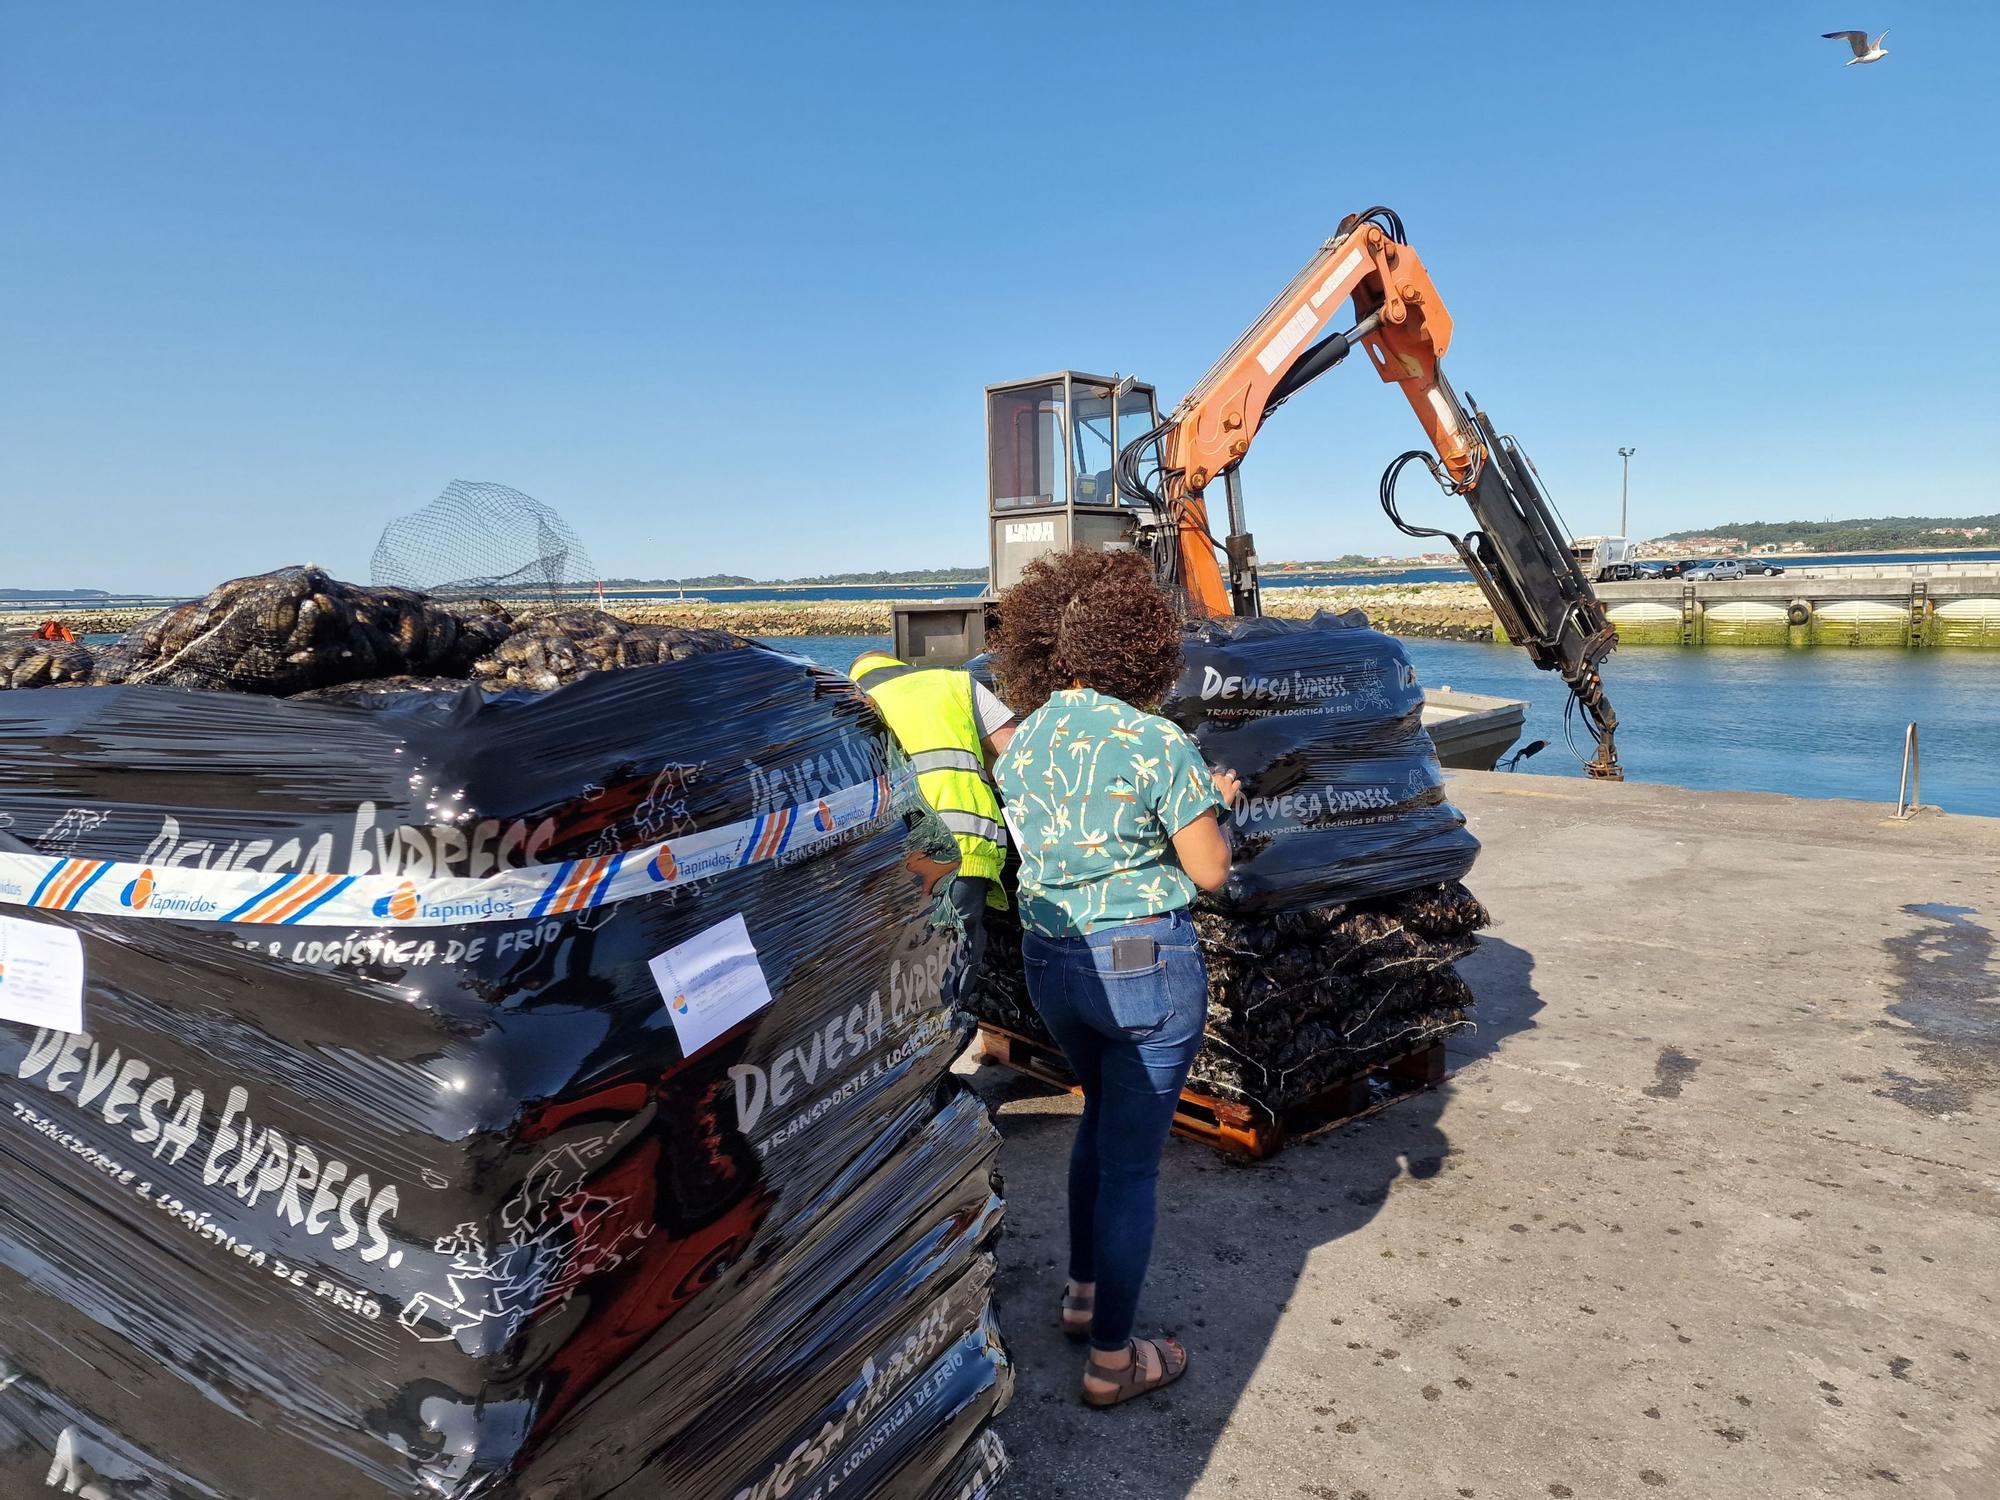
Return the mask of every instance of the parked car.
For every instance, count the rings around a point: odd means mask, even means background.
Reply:
[[[1701,565],[1701,559],[1683,559],[1659,564],[1659,577],[1669,579],[1681,577],[1691,568]]]
[[[1670,576],[1665,570],[1670,565],[1661,563],[1649,562],[1642,562],[1636,565],[1638,578],[1643,581],[1655,581],[1664,579]]]
[[[1774,576],[1785,574],[1786,569],[1782,566],[1760,559],[1743,559],[1742,565],[1746,574]]]
[[[1746,568],[1742,562],[1730,558],[1700,563],[1688,569],[1683,575],[1686,580],[1695,582],[1736,580],[1746,576]]]

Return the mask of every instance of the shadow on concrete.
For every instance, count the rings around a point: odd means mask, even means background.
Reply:
[[[1534,959],[1530,953],[1488,933],[1480,936],[1476,951],[1458,965],[1458,971],[1475,993],[1474,1027],[1456,1033],[1446,1041],[1453,1068],[1493,1055],[1506,1040],[1534,1027],[1543,1003],[1532,982]]]
[[[1000,1320],[1019,1370],[1014,1403],[999,1425],[1015,1461],[1008,1493],[1034,1500],[1125,1494],[1186,1498],[1206,1474],[1208,1494],[1333,1495],[1330,1476],[1302,1472],[1273,1479],[1266,1453],[1258,1473],[1211,1472],[1211,1459],[1259,1365],[1276,1340],[1294,1348],[1344,1342],[1339,1242],[1384,1211],[1396,1191],[1421,1191],[1451,1167],[1451,1145],[1443,1123],[1453,1095],[1449,1083],[1402,1100],[1378,1115],[1295,1144],[1270,1162],[1242,1166],[1178,1137],[1169,1143],[1161,1176],[1161,1225],[1140,1322],[1141,1332],[1174,1331],[1192,1350],[1191,1373],[1171,1391],[1106,1413],[1088,1410],[1077,1399],[1083,1354],[1057,1330],[1057,1308],[1067,1256],[1064,1183],[1078,1105],[1072,1098],[994,1066],[981,1066],[973,1081],[992,1107],[1002,1132],[1008,1227],[1000,1249]],[[1477,995],[1478,1030],[1461,1033],[1450,1048],[1453,1068],[1492,1054],[1512,1036],[1532,1027],[1542,1003],[1532,984],[1533,956],[1488,935],[1460,968]],[[1335,1447],[1343,1418],[1331,1389],[1280,1390],[1267,1383],[1257,1399],[1301,1408],[1284,1420],[1306,1450]],[[1313,1259],[1321,1261],[1312,1285],[1302,1281]]]

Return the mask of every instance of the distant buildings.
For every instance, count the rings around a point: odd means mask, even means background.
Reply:
[[[2000,525],[1984,524],[1923,526],[1891,520],[1843,522],[1834,530],[1815,539],[1751,543],[1743,537],[1704,534],[1672,539],[1657,538],[1635,542],[1632,555],[1642,559],[1674,559],[1737,555],[1798,554],[1878,551],[1899,547],[1924,547],[1941,548],[1973,542],[1989,547],[2000,542]]]
[[[1634,555],[1640,557],[1691,557],[1738,553],[1746,550],[1747,544],[1742,538],[1701,535],[1677,540],[1650,540],[1638,543],[1634,546]]]

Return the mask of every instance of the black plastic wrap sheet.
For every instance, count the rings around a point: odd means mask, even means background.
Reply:
[[[70,928],[81,938],[84,1030],[74,1033],[0,1020],[0,1496],[68,1493],[128,1500],[320,1500],[492,1496],[561,1500],[977,1500],[995,1488],[1006,1459],[984,1422],[1006,1400],[1012,1376],[989,1310],[997,1137],[982,1108],[947,1073],[965,1030],[938,993],[955,938],[933,927],[933,889],[955,857],[851,683],[753,647],[588,678],[553,693],[381,692],[350,703],[285,701],[146,686],[0,695],[0,921]],[[772,999],[710,1041],[681,1048],[675,975],[651,962],[740,916]]]
[[[1228,913],[1273,912],[1349,902],[1461,879],[1480,847],[1445,794],[1442,770],[1421,719],[1424,695],[1400,642],[1350,618],[1324,613],[1310,620],[1215,620],[1193,626],[1186,639],[1186,668],[1161,713],[1191,732],[1209,765],[1237,772],[1243,791],[1228,828],[1234,860],[1230,883],[1209,905]]]

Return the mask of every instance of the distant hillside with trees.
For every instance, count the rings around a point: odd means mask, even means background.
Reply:
[[[1355,554],[1345,554],[1337,558],[1323,561],[1291,562],[1279,563],[1270,565],[1278,569],[1320,571],[1333,570],[1350,570],[1378,565],[1378,557]]]
[[[1696,537],[1735,537],[1747,546],[1803,544],[1813,551],[1838,552],[1986,546],[2000,547],[2000,514],[1966,517],[1885,517],[1822,521],[1742,522],[1664,533],[1658,541],[1678,541]]]

